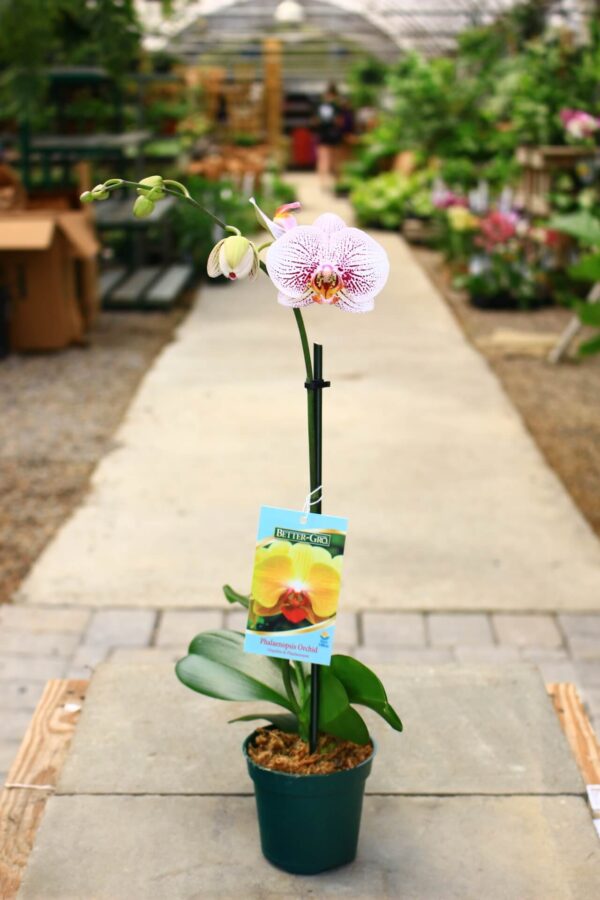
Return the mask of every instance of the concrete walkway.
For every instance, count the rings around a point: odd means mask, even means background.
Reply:
[[[370,664],[489,664],[513,666],[520,661],[537,664],[545,681],[576,681],[600,733],[600,554],[598,542],[546,465],[482,358],[468,345],[446,307],[397,236],[382,236],[392,260],[392,278],[374,313],[358,317],[315,307],[306,316],[312,337],[324,342],[326,375],[334,382],[325,399],[325,510],[350,516],[351,525],[336,650],[353,653]],[[307,491],[304,376],[292,314],[277,305],[268,281],[203,289],[198,304],[145,379],[116,438],[116,449],[98,466],[89,495],[38,561],[13,605],[0,606],[0,779],[12,760],[47,678],[88,677],[103,659],[155,663],[181,657],[192,635],[204,629],[244,626],[239,611],[225,611],[220,587],[226,580],[243,590],[248,588],[259,505],[301,506]],[[311,178],[302,178],[300,188],[308,222],[326,206],[348,216],[347,205],[320,197]]]
[[[486,363],[468,344],[444,303],[397,235],[380,235],[392,262],[391,278],[373,314],[358,317],[314,306],[306,314],[310,337],[324,343],[326,376],[334,382],[325,399],[325,510],[351,518],[343,601],[346,610],[590,611],[598,608],[600,593],[600,544],[540,455]],[[149,372],[116,437],[117,448],[98,467],[89,496],[49,546],[22,587],[18,600],[30,604],[144,607],[214,607],[220,604],[220,585],[228,581],[243,591],[248,588],[258,510],[262,503],[301,508],[307,489],[304,372],[292,313],[276,304],[273,287],[262,276],[257,283],[207,287],[177,336]],[[312,177],[299,178],[304,222],[333,207],[348,218],[348,205],[320,194]]]

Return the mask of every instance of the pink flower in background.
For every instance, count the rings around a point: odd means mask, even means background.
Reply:
[[[434,191],[432,198],[433,205],[439,209],[448,209],[454,207],[459,207],[468,208],[469,204],[468,199],[448,189],[444,189],[440,190]]]
[[[375,296],[382,290],[388,278],[389,264],[387,254],[376,241],[359,229],[347,226],[341,218],[333,214],[323,214],[310,226],[296,226],[282,234],[269,248],[266,261],[269,276],[278,290],[278,301],[285,306],[302,307],[313,303],[332,305],[349,312],[366,312],[373,309]]]
[[[480,234],[476,242],[490,253],[498,244],[503,244],[516,235],[519,218],[515,213],[495,211],[490,213],[481,220],[479,226]]]
[[[575,139],[586,139],[591,137],[600,129],[600,119],[584,111],[566,108],[560,111],[560,117],[565,129],[570,136]]]

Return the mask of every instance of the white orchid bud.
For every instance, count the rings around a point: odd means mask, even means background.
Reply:
[[[239,234],[225,238],[218,242],[212,250],[208,259],[207,268],[208,275],[213,278],[222,275],[231,280],[241,279],[246,277],[255,278],[259,269],[259,259],[256,247],[247,239]]]

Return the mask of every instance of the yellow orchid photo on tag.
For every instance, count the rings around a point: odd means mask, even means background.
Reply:
[[[347,520],[337,517],[269,507],[263,507],[260,516],[244,649],[248,652],[327,665],[330,661],[335,628],[335,621],[341,588],[341,575],[347,525]],[[277,640],[271,639],[276,632]]]

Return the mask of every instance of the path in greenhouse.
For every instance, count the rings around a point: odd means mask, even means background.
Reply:
[[[361,316],[313,306],[306,315],[310,335],[325,345],[325,374],[334,383],[325,395],[324,509],[351,518],[343,604],[349,609],[478,610],[593,610],[600,592],[600,544],[542,458],[484,360],[470,347],[447,307],[397,235],[379,235],[393,263],[389,283],[372,314]],[[20,598],[28,603],[158,607],[214,607],[220,603],[220,585],[227,581],[247,589],[259,505],[302,506],[307,491],[304,374],[292,312],[277,305],[270,284],[262,277],[256,283],[206,287],[173,344],[164,351],[146,377],[116,438],[116,449],[98,466],[88,498],[49,546],[24,585]],[[332,207],[348,217],[348,205],[322,194],[311,176],[298,178],[305,221]]]

